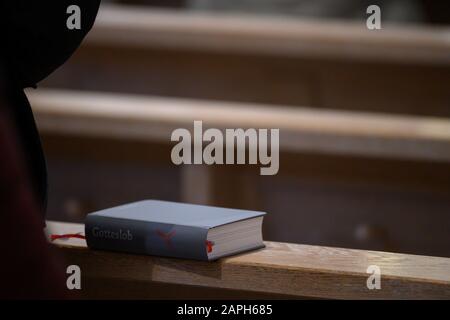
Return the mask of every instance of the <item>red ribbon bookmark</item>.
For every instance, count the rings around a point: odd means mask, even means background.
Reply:
[[[80,234],[54,234],[50,235],[51,242],[57,239],[74,238],[85,239],[85,236]]]
[[[207,250],[208,253],[212,252],[213,247],[214,243],[214,242],[206,240],[205,242]]]

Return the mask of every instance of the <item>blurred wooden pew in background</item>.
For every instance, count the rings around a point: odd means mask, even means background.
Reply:
[[[293,107],[195,100],[191,99],[167,98],[133,95],[62,90],[43,90],[29,93],[41,130],[47,133],[84,135],[135,140],[155,141],[167,144],[174,144],[170,138],[173,131],[178,128],[186,128],[193,130],[194,120],[202,120],[204,129],[217,128],[223,130],[227,128],[280,128],[280,148],[282,152],[315,152],[327,154],[343,154],[446,162],[450,162],[450,119],[419,116],[392,115],[375,113],[317,109],[309,107]]]
[[[114,6],[103,6],[95,25],[87,40],[71,60],[42,84],[76,89],[100,90],[232,101],[267,103],[279,105],[306,105],[315,107],[445,116],[450,116],[448,84],[450,80],[450,29],[442,27],[385,26],[382,31],[368,31],[364,23],[267,17],[254,17],[214,13],[194,13],[187,11],[152,10],[144,7]]]

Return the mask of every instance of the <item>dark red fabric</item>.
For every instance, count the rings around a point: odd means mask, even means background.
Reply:
[[[17,135],[4,105],[5,101],[0,101],[0,223],[1,227],[0,252],[0,299],[38,299],[65,298],[68,292],[66,288],[66,280],[63,266],[56,258],[52,249],[45,238],[42,226],[42,218],[30,187],[29,180],[26,173],[24,161],[17,144]]]

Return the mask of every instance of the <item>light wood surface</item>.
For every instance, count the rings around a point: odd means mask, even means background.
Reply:
[[[212,262],[203,262],[89,250],[83,239],[65,239],[52,242],[61,249],[66,258],[66,263],[78,264],[82,270],[83,276],[94,281],[98,280],[107,281],[114,291],[114,283],[146,283],[150,286],[153,282],[224,289],[240,290],[270,294],[279,294],[302,297],[342,299],[347,298],[355,299],[366,298],[425,298],[450,298],[450,258],[444,258],[326,247],[270,242],[266,242],[267,248]],[[47,234],[58,234],[84,232],[84,225],[47,221]],[[366,272],[369,265],[377,265],[381,271],[381,290],[369,290],[365,284],[369,275]]]
[[[143,140],[158,141],[164,143],[171,143],[170,138],[172,131],[177,128],[185,128],[193,130],[193,120],[202,120],[204,129],[210,127],[222,129],[229,128],[280,128],[280,147],[282,151],[311,151],[330,154],[346,154],[413,159],[423,159],[448,162],[450,158],[450,119],[419,116],[405,116],[363,112],[326,110],[318,110],[314,108],[275,106],[183,99],[151,97],[135,95],[40,89],[28,93],[40,129],[44,132]]]
[[[368,31],[365,21],[357,22],[330,21],[270,16],[261,17],[248,15],[192,12],[185,10],[159,10],[128,6],[103,5],[92,32],[88,38],[88,42],[99,44],[111,44],[123,46],[183,48],[219,51],[243,52],[292,56],[313,55],[322,57],[381,60],[391,60],[399,62],[421,62],[431,64],[450,63],[450,28],[415,27],[409,26],[403,27],[385,24],[381,31]]]

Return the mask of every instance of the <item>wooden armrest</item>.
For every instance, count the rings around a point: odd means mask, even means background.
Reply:
[[[324,110],[302,107],[291,107],[172,98],[164,98],[132,95],[59,90],[38,90],[37,92],[29,91],[28,95],[34,110],[39,129],[44,132],[93,136],[102,136],[126,139],[154,140],[171,144],[170,138],[172,131],[178,128],[193,129],[193,120],[202,120],[204,128],[211,127],[222,129],[229,128],[280,128],[280,151],[309,151],[336,154],[350,154],[393,158],[422,159],[448,162],[450,158],[450,119],[418,116],[405,116],[363,112]]]
[[[282,294],[299,297],[328,298],[336,299],[385,298],[450,298],[450,258],[443,258],[359,250],[270,242],[266,242],[267,248],[227,258],[214,262],[203,262],[91,250],[87,248],[84,240],[76,239],[65,239],[52,242],[64,252],[67,264],[76,264],[80,266],[83,276],[92,281],[103,279],[110,279],[110,287],[119,286],[128,281],[136,285],[159,283],[237,290],[270,294]],[[84,225],[47,221],[47,234],[58,234],[84,232]],[[369,290],[366,285],[367,279],[371,275],[365,272],[370,265],[379,266],[381,273],[381,290]]]

